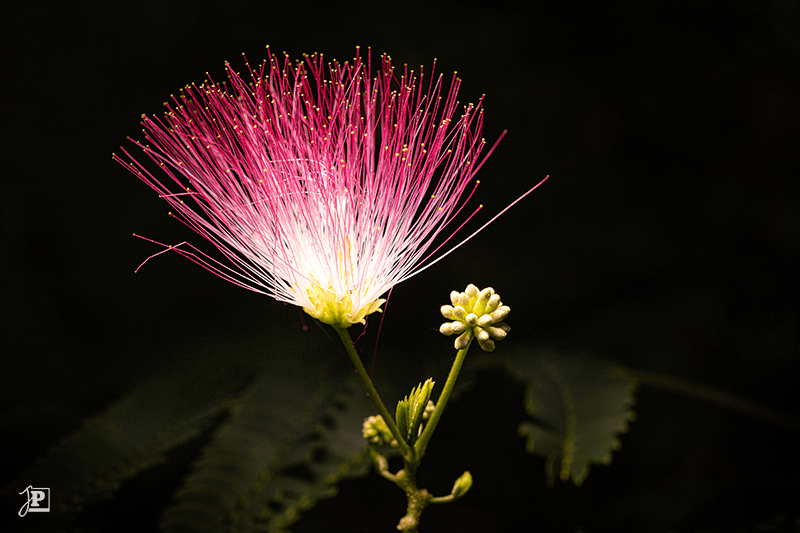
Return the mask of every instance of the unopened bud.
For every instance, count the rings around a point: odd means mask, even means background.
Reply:
[[[455,348],[459,350],[465,348],[473,338],[477,339],[482,349],[486,351],[493,351],[495,347],[494,341],[505,339],[510,329],[508,325],[502,322],[510,313],[510,307],[503,305],[499,295],[495,293],[493,288],[489,287],[479,290],[475,285],[469,284],[464,292],[452,291],[449,297],[453,305],[446,305],[441,307],[442,316],[453,322],[444,323],[440,328],[440,332],[448,336],[458,334],[459,336],[454,343]]]
[[[459,498],[465,494],[471,487],[473,483],[473,480],[470,471],[465,471],[455,482],[451,493],[454,498]]]
[[[489,340],[490,336],[487,330],[478,326],[476,326],[473,331],[474,331],[475,337],[480,341],[484,341]]]
[[[510,312],[510,307],[506,306],[501,306],[497,309],[488,315],[493,319],[494,322],[499,322],[503,320],[507,317]]]
[[[487,304],[486,308],[484,312],[486,313],[490,313],[497,309],[497,308],[501,303],[500,296],[497,294],[493,294],[490,298]]]
[[[425,410],[423,414],[423,421],[427,421],[433,413],[435,410],[435,405],[433,401],[429,400],[426,406]]]
[[[493,340],[489,339],[485,340],[481,340],[479,339],[478,341],[479,345],[483,351],[488,352],[493,352],[495,348],[495,344]]]
[[[456,319],[456,316],[452,313],[454,313],[454,310],[453,306],[447,305],[443,305],[440,310],[443,317],[452,320]]]
[[[467,329],[455,340],[454,345],[457,350],[461,350],[467,346],[472,338],[473,334],[472,329]]]
[[[378,415],[368,417],[364,422],[362,428],[362,436],[371,444],[378,446],[386,445],[397,446],[398,444],[385,422],[382,416]]]
[[[452,325],[452,329],[453,333],[460,334],[464,332],[467,328],[467,327],[464,322],[453,322]]]
[[[487,332],[493,339],[500,340],[504,339],[507,335],[507,330],[500,327],[491,326],[485,329]]]
[[[476,304],[473,310],[476,314],[480,315],[484,313],[490,299],[493,294],[494,296],[494,290],[490,287],[488,287],[482,290],[481,290],[477,298]]]

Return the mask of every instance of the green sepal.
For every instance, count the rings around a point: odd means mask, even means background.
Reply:
[[[412,389],[411,393],[397,404],[396,415],[396,423],[401,434],[409,445],[413,445],[419,435],[419,431],[434,384],[433,379],[429,379]]]

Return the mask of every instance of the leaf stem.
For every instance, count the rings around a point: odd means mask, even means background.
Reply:
[[[787,415],[775,412],[764,406],[725,392],[670,376],[657,373],[626,368],[619,369],[625,375],[631,376],[642,384],[666,390],[671,392],[706,401],[743,414],[758,418],[777,425],[794,432],[800,431],[800,420]]]
[[[398,447],[406,460],[416,464],[419,460],[416,450],[408,445],[403,438],[392,417],[386,408],[363,365],[350,337],[348,329],[333,327],[336,331],[343,343],[353,365],[368,395],[394,437],[398,443]]]

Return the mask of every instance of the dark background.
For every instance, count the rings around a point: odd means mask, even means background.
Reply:
[[[797,412],[800,213],[797,157],[800,65],[800,8],[796,2],[630,2],[626,3],[530,2],[522,10],[504,2],[297,2],[38,2],[0,7],[2,50],[2,225],[0,229],[0,352],[0,433],[5,446],[0,481],[10,479],[81,423],[167,364],[175,353],[202,349],[205,342],[235,342],[276,323],[302,335],[298,311],[226,283],[176,255],[164,254],[134,275],[134,269],[158,248],[131,235],[135,232],[163,242],[204,244],[167,215],[168,205],[110,158],[128,135],[141,139],[140,113],[161,114],[161,103],[186,83],[224,77],[223,61],[262,60],[266,44],[293,57],[319,50],[330,59],[351,59],[356,45],[391,54],[396,64],[429,65],[435,56],[439,72],[459,71],[462,103],[486,94],[484,135],[490,143],[506,128],[509,132],[478,176],[482,183],[473,202],[486,206],[464,234],[503,208],[547,174],[553,177],[541,188],[450,257],[395,289],[387,310],[375,372],[401,357],[405,368],[420,368],[417,380],[446,371],[452,352],[437,332],[439,306],[468,283],[494,286],[512,308],[512,333],[499,350],[538,348],[591,352],[637,369],[659,372],[740,395],[790,419]],[[541,459],[525,455],[511,416],[505,436],[477,430],[454,469],[483,469],[503,487],[430,511],[429,531],[513,531],[514,520],[526,516],[542,530],[747,531],[764,522],[797,519],[797,426],[783,427],[644,386],[639,394],[639,417],[611,466],[595,469],[584,487],[544,488]],[[296,531],[313,531],[322,526],[390,530],[398,516],[351,507],[368,495],[403,499],[385,481],[370,479],[345,486],[340,497],[315,509]],[[441,425],[442,441],[464,437],[457,431],[521,402],[521,389],[501,375],[487,374],[481,396],[466,398]],[[151,483],[162,491],[149,499],[134,491],[122,504],[149,529],[182,474],[156,472]],[[513,449],[498,460],[493,438]]]

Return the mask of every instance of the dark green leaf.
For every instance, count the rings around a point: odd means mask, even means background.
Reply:
[[[546,353],[513,358],[512,365],[526,383],[525,410],[535,419],[522,422],[519,427],[520,434],[526,436],[528,451],[547,457],[547,475],[551,485],[556,475],[563,481],[572,479],[578,486],[586,479],[591,463],[610,464],[614,450],[619,449],[618,435],[627,431],[629,422],[636,417],[631,408],[635,401],[636,382],[613,363],[586,356]]]

